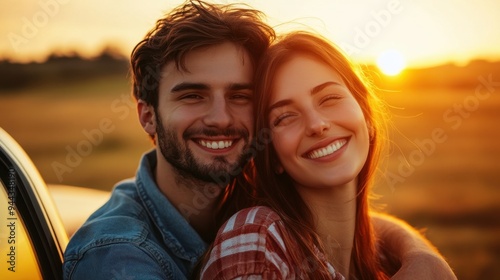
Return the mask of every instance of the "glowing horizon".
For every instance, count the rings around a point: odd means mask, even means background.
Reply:
[[[211,1],[221,3],[243,2],[265,13],[268,21],[279,33],[297,29],[311,29],[322,34],[340,46],[354,61],[375,64],[378,57],[384,52],[390,49],[397,49],[406,60],[407,67],[423,67],[446,63],[464,64],[471,60],[479,59],[496,60],[500,59],[500,32],[496,27],[500,26],[500,18],[495,15],[500,9],[500,1],[482,0],[478,2],[460,2],[449,0],[436,2],[431,0],[414,1],[410,0],[346,1],[318,0],[310,1],[305,5],[299,0],[284,0],[266,1],[262,0],[232,1]],[[18,62],[41,61],[54,52],[65,53],[76,52],[85,57],[91,57],[100,53],[105,46],[112,46],[120,49],[124,55],[128,56],[130,52],[163,13],[183,2],[179,0],[165,1],[158,0],[141,3],[137,1],[130,1],[125,5],[120,1],[33,0],[18,2],[7,0],[0,3],[0,14],[1,18],[0,33],[5,40],[0,40],[0,59],[8,59]]]

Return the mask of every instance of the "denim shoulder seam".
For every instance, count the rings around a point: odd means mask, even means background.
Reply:
[[[115,240],[115,242],[102,243],[98,246],[94,246],[85,250],[82,250],[77,258],[68,259],[65,261],[65,265],[68,268],[64,268],[64,279],[72,279],[70,278],[78,264],[87,252],[88,252],[99,247],[111,246],[120,244],[121,245],[127,245],[134,247],[143,252],[147,255],[154,259],[163,272],[163,273],[167,278],[165,279],[174,279],[173,270],[171,266],[171,263],[167,261],[153,244],[148,244],[150,243],[147,239],[143,239],[142,242],[129,242],[129,240],[121,241]]]

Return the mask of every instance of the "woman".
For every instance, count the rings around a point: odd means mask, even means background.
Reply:
[[[332,44],[319,36],[297,31],[286,36],[272,46],[258,69],[255,104],[256,136],[268,131],[272,138],[271,143],[256,150],[255,161],[256,172],[257,206],[240,211],[231,217],[221,228],[201,273],[201,279],[244,279],[254,277],[268,279],[357,279],[387,279],[376,244],[369,216],[368,195],[380,154],[384,128],[382,108],[374,94],[342,53]]]

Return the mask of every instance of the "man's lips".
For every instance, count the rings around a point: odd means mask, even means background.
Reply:
[[[216,151],[220,153],[231,150],[233,148],[242,140],[248,139],[248,131],[241,129],[232,128],[224,129],[210,129],[192,129],[188,130],[183,133],[183,137],[186,141],[190,140],[197,144],[201,148],[208,151]]]
[[[341,148],[348,142],[348,138],[341,138],[335,140],[326,146],[316,149],[306,153],[304,157],[311,159],[316,159],[327,156],[334,153],[335,152]]]

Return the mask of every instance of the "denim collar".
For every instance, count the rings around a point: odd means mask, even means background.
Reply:
[[[167,247],[178,257],[195,263],[201,256],[207,248],[207,244],[172,204],[165,195],[161,192],[154,179],[153,171],[156,167],[157,162],[156,153],[154,149],[143,155],[136,177],[136,184],[139,196],[152,220],[160,231],[163,239]]]

